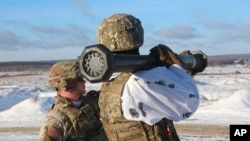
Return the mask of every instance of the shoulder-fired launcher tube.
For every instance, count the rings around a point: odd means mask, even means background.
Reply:
[[[119,54],[115,54],[113,53],[107,48],[104,45],[98,44],[95,45],[87,46],[79,57],[78,60],[81,72],[86,79],[92,83],[102,82],[105,81],[109,80],[109,79],[114,72],[132,72],[140,70],[151,69],[149,68],[157,67],[155,66],[149,65],[156,60],[155,59],[154,57],[150,55],[139,55]],[[184,64],[184,69],[191,70],[196,70],[196,72],[202,72],[205,68],[207,65],[207,57],[203,52],[199,51],[194,51],[187,55],[179,55],[179,56],[183,61],[185,65]]]

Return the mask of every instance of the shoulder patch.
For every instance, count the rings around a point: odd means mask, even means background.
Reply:
[[[47,132],[48,135],[52,138],[57,140],[58,139],[62,136],[62,131],[53,126],[49,126]]]

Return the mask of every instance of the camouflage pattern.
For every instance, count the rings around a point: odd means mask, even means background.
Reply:
[[[77,62],[73,61],[61,61],[63,62],[58,62],[51,67],[49,74],[49,82],[50,86],[51,86],[56,89],[64,89],[62,90],[74,89],[76,85],[74,79],[78,77],[82,77],[80,73],[79,66]]]
[[[99,98],[100,115],[103,126],[109,140],[110,141],[126,141],[130,140],[139,141],[178,141],[180,140],[178,136],[174,126],[173,121],[167,119],[163,119],[154,125],[152,126],[146,124],[142,122],[126,120],[123,116],[121,106],[122,101],[121,100],[122,92],[125,84],[129,78],[133,74],[129,73],[122,73],[114,79],[108,82],[104,82],[102,86],[101,91]]]
[[[119,51],[126,51],[136,49],[140,47],[143,43],[144,37],[144,31],[142,26],[140,20],[129,14],[115,14],[103,20],[97,31],[98,43],[104,45],[112,51],[114,52]]]
[[[39,138],[40,141],[50,141],[54,140],[61,141],[107,141],[107,138],[100,121],[98,116],[99,110],[97,106],[97,101],[88,96],[85,96],[82,100],[82,105],[79,107],[74,107],[71,102],[67,100],[67,99],[57,95],[55,104],[53,106],[46,116],[41,127]],[[57,133],[57,136],[52,136],[49,132],[50,127],[55,127],[57,130],[54,131]]]

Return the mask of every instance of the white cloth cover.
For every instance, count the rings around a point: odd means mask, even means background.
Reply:
[[[150,125],[152,125],[156,123],[165,117],[166,118],[174,121],[178,121],[183,120],[191,116],[197,109],[199,105],[199,93],[197,88],[192,77],[183,70],[180,66],[176,65],[172,65],[168,70],[166,67],[157,67],[150,70],[140,71],[136,72],[131,76],[126,84],[121,98],[122,102],[122,108],[124,117],[129,120],[142,121]]]

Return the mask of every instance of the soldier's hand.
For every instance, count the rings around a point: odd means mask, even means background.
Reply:
[[[156,46],[151,49],[150,50],[150,55],[151,55],[157,60],[153,63],[155,63],[155,65],[166,66],[168,68],[173,64],[177,64],[182,67],[184,66],[184,62],[180,59],[178,55],[172,51],[169,47],[161,44],[160,44]]]
[[[100,92],[100,91],[91,90],[86,94],[89,96],[97,100],[98,100]]]

